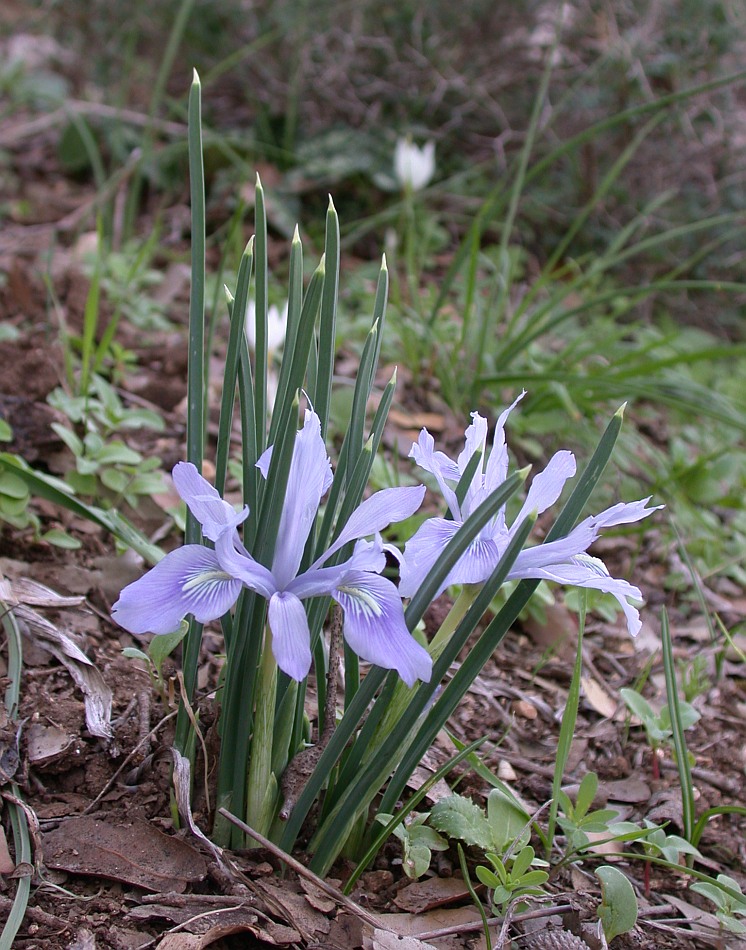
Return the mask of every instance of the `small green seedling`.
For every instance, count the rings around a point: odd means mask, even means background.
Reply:
[[[682,688],[686,702],[690,703],[699,696],[707,692],[713,685],[708,673],[708,661],[704,655],[697,654],[688,662],[681,662],[679,666],[682,684]]]
[[[476,867],[475,872],[480,882],[492,891],[492,910],[495,915],[501,915],[506,912],[508,904],[523,897],[545,895],[543,887],[549,876],[546,871],[531,868],[534,863],[545,863],[536,858],[533,846],[527,845],[514,855],[501,857],[493,852],[487,852],[486,856],[492,866],[492,870],[482,865]],[[515,909],[519,912],[526,909],[526,902],[519,902]]]
[[[717,907],[716,916],[724,928],[731,933],[742,935],[746,935],[746,924],[736,917],[746,917],[746,896],[742,894],[741,888],[734,879],[724,874],[719,874],[717,878],[717,884],[708,882],[698,882],[691,885],[691,890],[700,894],[713,902]],[[728,888],[727,892],[724,888]]]
[[[642,723],[649,744],[654,753],[660,747],[661,743],[671,740],[673,733],[670,710],[667,704],[662,707],[660,713],[656,714],[652,707],[636,690],[629,688],[621,688],[620,694],[627,707]],[[689,702],[680,701],[678,705],[683,729],[689,729],[700,719],[700,715]],[[658,777],[657,755],[654,754],[654,777]]]
[[[549,877],[546,871],[536,869],[533,865],[547,866],[545,861],[536,858],[534,850],[528,843],[530,836],[531,816],[506,787],[494,787],[489,793],[486,811],[467,798],[454,794],[438,802],[432,809],[430,823],[441,832],[484,850],[491,867],[480,865],[475,868],[480,881],[493,891],[492,904],[495,913],[502,913],[510,902],[518,898],[544,894],[542,886]]]
[[[567,851],[571,854],[584,850],[590,842],[589,834],[610,834],[609,825],[619,814],[615,809],[601,809],[589,811],[596,795],[598,787],[598,778],[595,772],[589,772],[582,778],[574,804],[565,791],[559,791],[559,805],[562,813],[557,820],[567,839]]]
[[[602,902],[597,911],[604,933],[605,938],[609,942],[617,936],[633,929],[636,923],[638,914],[637,900],[631,884],[624,874],[616,867],[605,865],[596,869],[595,873],[601,883],[602,895]]]
[[[168,684],[163,675],[163,666],[165,661],[181,642],[188,632],[189,626],[188,621],[182,621],[178,629],[172,633],[153,637],[147,648],[147,652],[135,647],[127,647],[123,649],[123,655],[132,659],[139,659],[144,661],[153,686],[165,704],[169,705],[169,691]]]
[[[402,866],[405,873],[410,879],[419,879],[429,868],[433,851],[444,851],[448,849],[449,842],[432,828],[424,824],[429,817],[429,812],[412,815],[406,822],[398,824],[393,830],[393,834],[401,841],[403,856]],[[376,820],[385,825],[392,820],[393,816],[385,814],[377,814]]]

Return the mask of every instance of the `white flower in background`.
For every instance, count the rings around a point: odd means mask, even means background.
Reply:
[[[286,332],[288,305],[286,301],[281,312],[276,305],[270,305],[268,309],[268,327],[267,348],[270,353],[280,349],[284,343]],[[246,315],[245,328],[248,344],[251,350],[255,352],[256,344],[256,309],[254,300],[249,298]]]
[[[431,139],[421,148],[412,143],[411,138],[399,138],[396,143],[394,159],[394,165],[395,175],[402,188],[409,188],[413,191],[418,191],[424,188],[431,180],[435,171],[435,143]]]

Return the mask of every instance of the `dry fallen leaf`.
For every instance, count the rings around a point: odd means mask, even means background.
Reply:
[[[444,904],[463,899],[469,893],[463,880],[457,877],[445,878],[434,877],[422,880],[406,886],[396,894],[394,901],[397,907],[412,914],[418,914]]]
[[[42,835],[44,862],[48,867],[73,873],[104,877],[132,884],[146,890],[183,892],[187,884],[203,880],[208,870],[204,857],[185,841],[162,833],[148,822],[137,818],[125,823],[85,816],[64,820],[57,828]]]
[[[363,936],[363,950],[437,950],[434,945],[410,936],[402,936],[392,932],[366,926]]]
[[[619,703],[611,697],[601,685],[594,678],[587,676],[581,676],[581,681],[584,698],[593,709],[605,718],[610,719],[614,719],[618,714],[623,720],[626,713],[624,707],[617,713]]]

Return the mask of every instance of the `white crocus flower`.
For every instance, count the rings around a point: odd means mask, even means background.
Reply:
[[[267,347],[269,352],[273,352],[281,348],[284,343],[286,332],[288,305],[286,301],[281,312],[276,305],[270,305],[268,309],[268,324]],[[250,299],[248,302],[245,325],[245,329],[249,347],[254,352],[256,347],[256,309],[254,300]]]
[[[413,191],[418,191],[424,188],[431,180],[435,171],[435,143],[431,139],[421,148],[412,143],[411,138],[399,138],[396,143],[394,159],[394,169],[397,180],[402,188],[409,188]]]

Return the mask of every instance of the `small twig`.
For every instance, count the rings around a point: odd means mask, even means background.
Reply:
[[[200,743],[202,750],[204,762],[204,789],[207,812],[211,812],[209,788],[209,765],[207,749],[203,735],[199,728],[195,714],[188,698],[184,681],[183,673],[180,669],[177,674],[181,699],[195,733]]]
[[[370,913],[352,900],[335,887],[329,884],[276,845],[225,809],[221,807],[218,812],[246,834],[252,838],[296,873],[310,881],[335,901],[344,906],[365,922],[377,929],[397,933],[393,929],[386,925],[384,921]]]
[[[425,941],[467,932],[475,932],[483,930],[482,920],[469,923],[464,923],[416,934],[418,940]],[[572,904],[564,904],[528,911],[513,915],[512,922],[520,922],[569,912],[573,910]],[[502,925],[504,918],[500,917],[487,919],[488,926]]]
[[[70,922],[61,918],[48,913],[37,907],[31,906],[27,906],[25,913],[26,917],[35,923],[62,931],[68,930],[71,926]],[[7,914],[12,907],[13,901],[5,896],[0,895],[0,912]]]

